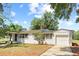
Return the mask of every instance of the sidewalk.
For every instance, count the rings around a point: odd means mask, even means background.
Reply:
[[[65,48],[65,50],[63,50],[59,47],[57,46],[55,46],[51,48],[46,51],[45,53],[41,54],[41,56],[73,56],[75,54],[72,53],[70,48]]]

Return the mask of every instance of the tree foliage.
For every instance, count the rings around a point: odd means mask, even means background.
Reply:
[[[3,11],[3,6],[1,2],[0,4],[0,13],[4,12]]]
[[[73,10],[77,11],[76,10],[76,3],[50,3],[52,9],[54,9],[55,16],[54,14],[54,16],[60,19],[64,19],[68,20],[70,17]]]
[[[3,37],[5,37],[6,33],[6,26],[4,22],[4,18],[2,17],[3,15],[3,6],[0,2],[0,38]]]
[[[7,28],[9,29],[7,30],[13,32],[17,32],[21,31],[22,28],[23,27],[17,24],[11,24],[10,25],[9,24]]]
[[[0,18],[0,26],[3,26],[4,24],[4,22],[2,18]]]
[[[34,34],[35,36],[35,40],[39,41],[38,42],[38,44],[43,44],[43,43],[45,39],[45,35],[39,32],[40,33],[36,33]]]
[[[74,38],[75,40],[79,40],[79,31],[75,31],[74,34]]]
[[[54,9],[54,14],[55,18],[57,18],[65,20],[69,20],[70,17],[73,11],[76,12],[77,16],[79,16],[79,9],[77,9],[78,5],[77,3],[50,3],[52,9]],[[76,18],[76,23],[78,23],[79,21],[79,17]]]
[[[58,20],[53,18],[53,14],[50,12],[45,12],[42,16],[41,18],[34,18],[32,21],[31,26],[32,24],[31,28],[34,29],[43,29],[56,30],[58,29]]]
[[[34,18],[31,23],[32,24],[31,28],[34,29],[40,29],[41,25],[41,19],[37,18]]]

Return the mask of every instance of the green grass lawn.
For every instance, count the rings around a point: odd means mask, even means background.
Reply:
[[[79,44],[79,40],[73,40],[73,42]]]
[[[6,43],[4,42],[9,41],[9,38],[0,38],[0,43]]]

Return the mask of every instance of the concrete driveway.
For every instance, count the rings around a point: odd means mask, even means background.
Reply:
[[[49,49],[45,52],[42,54],[40,55],[43,56],[73,56],[74,54],[72,52],[71,48],[67,47],[63,47],[55,46]]]

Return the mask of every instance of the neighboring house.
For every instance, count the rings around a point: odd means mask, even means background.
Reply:
[[[72,44],[72,35],[73,31],[71,30],[63,29],[61,29],[56,31],[48,30],[32,30],[28,31],[14,32],[9,32],[9,33],[11,36],[11,40],[16,42],[19,43],[28,43],[33,44],[37,44],[39,43],[35,40],[35,36],[32,34],[36,33],[41,32],[45,35],[45,39],[44,43],[55,45],[62,46],[71,46]]]

